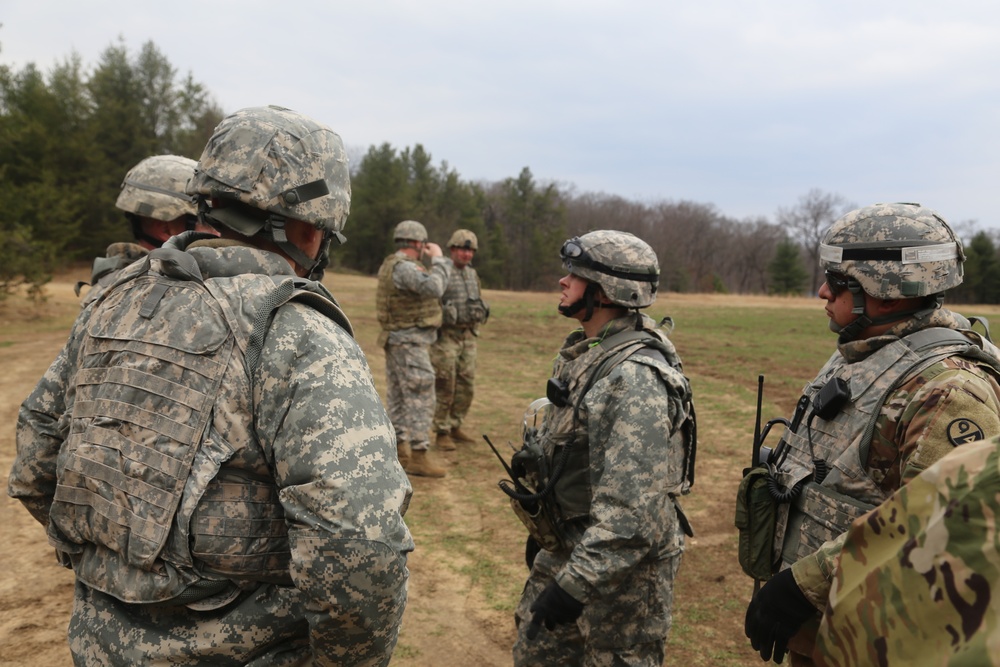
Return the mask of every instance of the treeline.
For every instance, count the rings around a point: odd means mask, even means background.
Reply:
[[[855,206],[839,195],[812,190],[787,209],[779,209],[774,218],[735,219],[721,214],[713,204],[670,200],[639,202],[604,193],[580,193],[570,184],[538,181],[527,166],[519,174],[498,182],[467,181],[445,161],[436,164],[422,144],[400,149],[386,143],[352,155],[352,206],[345,233],[349,242],[333,251],[333,268],[374,274],[383,258],[392,251],[392,229],[401,219],[416,219],[426,224],[432,239],[443,245],[456,228],[472,229],[481,241],[475,264],[486,287],[516,290],[552,290],[561,272],[557,251],[565,238],[603,227],[633,232],[654,246],[662,266],[662,291],[794,294],[815,294],[823,278],[817,268],[819,238],[834,220]],[[27,284],[38,294],[55,270],[69,262],[89,261],[129,233],[122,213],[113,206],[124,174],[148,155],[172,153],[197,159],[216,124],[225,114],[208,91],[189,74],[182,77],[151,41],[132,54],[121,41],[108,47],[91,70],[74,53],[45,74],[29,63],[18,71],[0,62],[0,234],[0,298],[17,284]],[[1000,302],[1000,261],[997,234],[977,230],[974,221],[957,225],[967,244],[966,282],[949,300],[988,303]]]

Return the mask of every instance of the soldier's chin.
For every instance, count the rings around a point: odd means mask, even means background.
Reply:
[[[828,323],[828,327],[833,333],[840,334],[844,327],[838,324],[831,318]]]

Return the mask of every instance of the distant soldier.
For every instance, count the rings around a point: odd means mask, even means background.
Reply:
[[[475,441],[461,427],[473,401],[477,356],[476,340],[479,327],[489,316],[489,306],[482,300],[480,280],[471,263],[478,249],[477,236],[469,230],[459,229],[453,233],[448,243],[449,252],[453,266],[449,282],[442,299],[443,321],[438,338],[431,349],[431,358],[436,374],[436,408],[433,422],[438,448],[444,451],[455,450],[455,442],[471,444]]]
[[[830,571],[817,568],[810,554],[846,530],[851,523],[959,445],[1000,434],[1000,359],[997,348],[970,328],[969,320],[942,307],[945,292],[962,283],[964,254],[960,241],[938,213],[915,204],[877,204],[848,213],[833,224],[820,247],[820,258],[827,277],[818,294],[825,301],[831,329],[839,334],[837,350],[806,390],[782,440],[788,447],[772,460],[780,503],[776,544],[782,570],[770,579],[748,605],[745,632],[763,659],[779,662],[788,649],[792,665],[809,665],[819,617],[830,589]]]
[[[61,563],[75,572],[74,606],[68,629],[70,650],[77,665],[388,665],[396,643],[407,596],[407,553],[414,547],[403,517],[412,489],[394,454],[392,429],[346,315],[320,282],[332,239],[340,239],[350,206],[349,170],[341,138],[328,127],[282,107],[255,107],[234,112],[217,125],[187,190],[199,198],[202,218],[217,228],[221,238],[178,235],[127,268],[78,318],[65,346],[18,412],[17,453],[7,488],[44,527]]]
[[[526,431],[526,451],[539,451],[533,471],[525,469],[530,495],[514,497],[515,510],[530,530],[525,556],[531,571],[515,613],[517,636],[513,651],[515,667],[543,665],[626,665],[659,667],[664,664],[665,644],[672,622],[673,587],[689,529],[677,499],[690,488],[693,478],[695,435],[691,390],[677,354],[663,327],[638,311],[654,303],[660,274],[656,254],[646,242],[626,232],[599,230],[566,241],[559,254],[568,273],[561,280],[560,314],[582,325],[568,336],[557,355],[547,393],[549,402],[536,438]]]
[[[1000,665],[1000,544],[997,537],[1000,526],[1000,438],[960,446],[922,472],[870,513],[857,520],[845,534],[816,552],[813,566],[832,572],[832,587],[816,640],[815,662],[824,667],[852,665],[894,666],[943,665],[978,667]]]
[[[394,228],[394,241],[398,250],[385,259],[378,272],[376,303],[377,317],[382,329],[377,343],[385,350],[387,382],[387,409],[396,433],[398,459],[409,475],[443,478],[447,472],[431,458],[429,452],[431,427],[435,406],[435,373],[430,358],[430,347],[437,337],[442,321],[441,298],[449,282],[452,264],[444,256],[439,245],[427,241],[427,229],[418,221],[404,220]],[[425,258],[430,262],[429,268],[422,262]]]
[[[185,192],[185,187],[194,173],[197,162],[189,158],[173,155],[158,155],[146,158],[133,167],[126,175],[116,202],[117,208],[123,210],[130,225],[135,242],[117,242],[108,247],[106,256],[94,259],[90,284],[91,288],[82,302],[82,307],[96,300],[107,286],[112,283],[119,270],[145,256],[149,250],[160,247],[170,237],[191,230],[217,235],[214,229],[198,221],[196,199]],[[76,284],[77,296],[85,283]]]

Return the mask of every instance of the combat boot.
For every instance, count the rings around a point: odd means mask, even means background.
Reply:
[[[451,430],[450,434],[451,440],[461,444],[475,444],[476,441],[470,436],[462,431],[460,427],[456,427]]]
[[[445,477],[446,473],[445,469],[438,467],[429,457],[429,452],[426,450],[413,450],[409,466],[406,468],[406,472],[411,475],[430,477],[437,478]]]
[[[409,442],[401,441],[397,443],[397,457],[402,468],[403,468],[405,471],[411,460],[411,447]]]
[[[455,451],[457,448],[455,443],[448,432],[437,432],[435,443],[438,449],[442,451]]]

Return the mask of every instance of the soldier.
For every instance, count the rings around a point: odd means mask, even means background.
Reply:
[[[818,665],[958,665],[983,666],[1000,664],[996,643],[1000,632],[1000,561],[996,539],[1000,509],[1000,442],[996,438],[959,447],[922,472],[877,508],[854,523],[842,539],[829,542],[816,558],[833,571],[833,585],[818,632],[814,657]]]
[[[350,201],[349,171],[340,136],[307,117],[277,106],[239,110],[218,124],[187,190],[198,197],[201,217],[220,231],[221,239],[186,231],[127,268],[79,318],[66,345],[19,411],[16,455],[7,490],[43,524],[62,564],[75,570],[75,602],[68,633],[75,664],[279,665],[302,664],[388,665],[395,644],[406,599],[406,555],[414,546],[402,518],[412,490],[394,455],[391,426],[346,316],[320,282],[332,238],[340,240]]]
[[[133,167],[126,175],[115,205],[123,211],[130,224],[135,242],[118,242],[108,247],[106,256],[94,259],[89,292],[82,302],[83,307],[96,300],[104,289],[113,282],[117,271],[146,255],[149,250],[160,247],[168,238],[185,231],[192,230],[216,234],[211,226],[199,222],[195,198],[184,191],[195,170],[196,161],[176,155],[159,155],[146,158]],[[89,283],[79,282],[75,288],[78,297],[82,286]]]
[[[446,471],[431,458],[429,452],[431,425],[435,407],[435,373],[430,358],[430,346],[435,341],[442,322],[441,298],[450,280],[451,264],[443,255],[440,246],[427,240],[426,228],[418,221],[404,220],[395,227],[393,238],[398,250],[386,258],[379,269],[376,300],[377,315],[381,328],[378,344],[385,350],[387,382],[387,408],[396,433],[398,459],[408,474],[438,478],[446,476]],[[429,268],[422,262],[425,258],[430,262]]]
[[[476,339],[479,327],[489,317],[489,307],[481,297],[481,287],[478,275],[470,263],[478,249],[477,236],[469,230],[459,229],[453,233],[448,243],[452,266],[450,279],[442,299],[443,322],[437,340],[431,347],[431,358],[436,374],[436,407],[433,426],[436,432],[436,444],[440,450],[449,451],[456,449],[455,443],[472,444],[474,439],[460,429],[473,400],[477,353]]]
[[[689,383],[682,373],[680,360],[661,326],[638,311],[654,303],[659,276],[658,259],[649,245],[629,233],[601,230],[568,240],[559,253],[568,272],[559,282],[562,292],[558,311],[583,325],[568,336],[556,359],[547,394],[551,403],[544,415],[537,441],[551,478],[536,481],[531,495],[514,499],[526,509],[529,501],[542,505],[532,516],[552,519],[543,523],[518,512],[531,534],[525,551],[530,573],[516,612],[517,638],[513,649],[514,665],[663,665],[665,640],[672,622],[673,585],[689,529],[676,499],[693,482],[694,417]]]
[[[958,445],[1000,434],[1000,360],[997,348],[970,328],[969,320],[942,307],[945,291],[962,283],[964,254],[960,242],[940,215],[916,204],[877,204],[848,213],[833,224],[819,249],[826,280],[818,295],[825,300],[831,329],[839,334],[838,349],[806,390],[783,438],[784,450],[770,458],[781,502],[777,538],[782,569],[756,595],[746,611],[746,633],[762,658],[780,662],[787,648],[793,665],[809,663],[820,610],[826,604],[831,572],[817,567],[811,553],[849,528],[852,521],[874,507]]]

